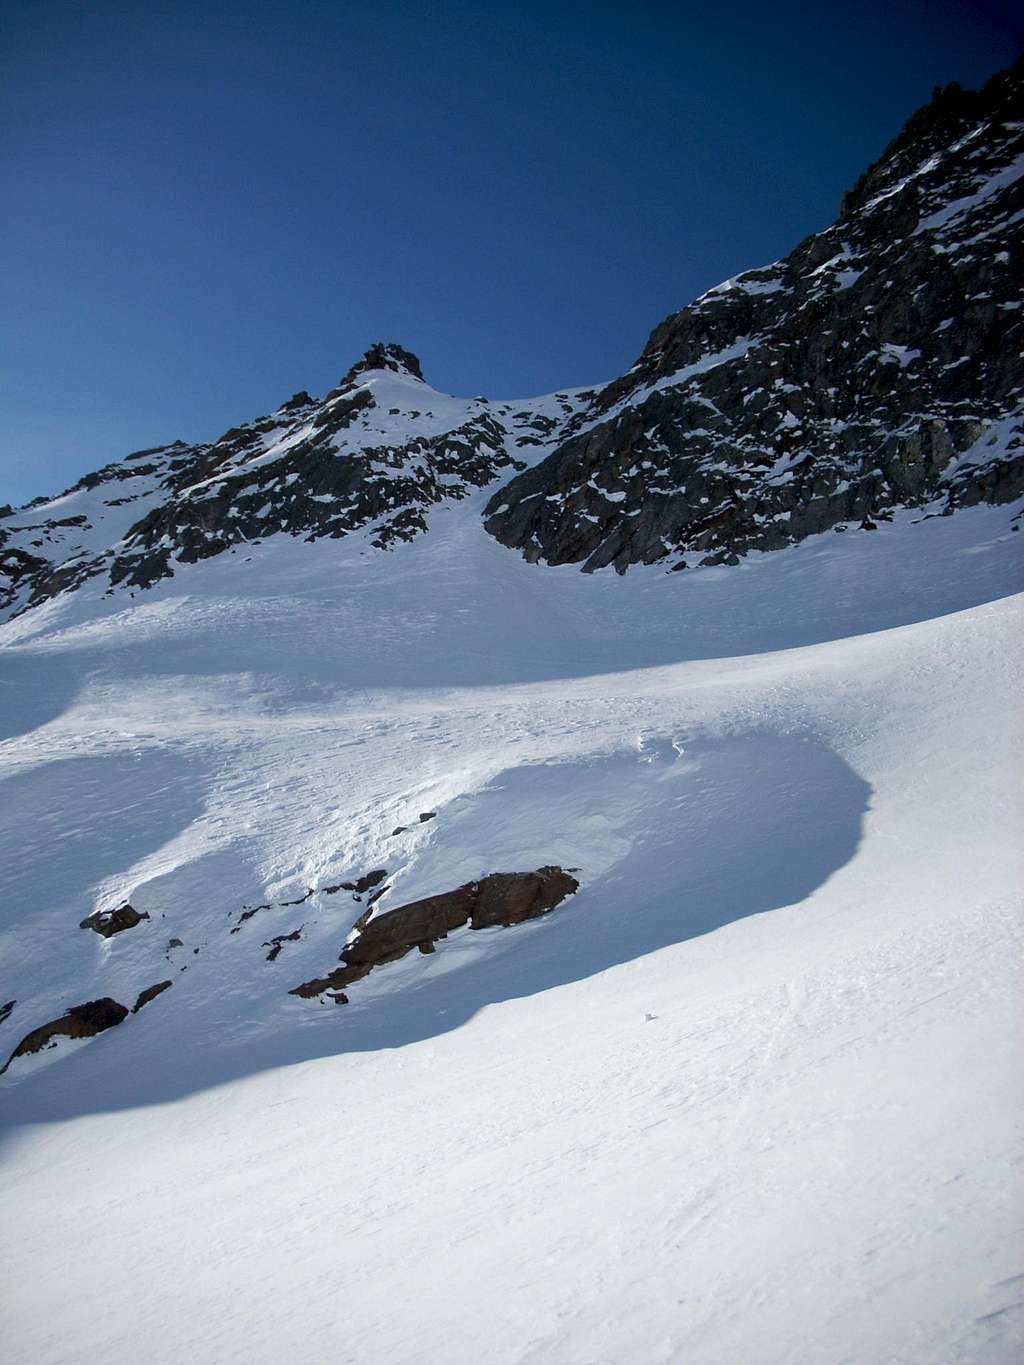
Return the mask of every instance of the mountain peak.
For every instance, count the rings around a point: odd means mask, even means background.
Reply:
[[[900,180],[911,166],[937,151],[945,153],[969,130],[987,120],[1020,120],[1024,106],[1024,58],[1022,54],[1010,67],[993,75],[980,90],[965,89],[956,81],[935,88],[930,101],[912,114],[900,132],[887,146],[878,160],[864,171],[853,188],[844,194],[840,208],[840,220],[846,219],[887,185]]]
[[[424,379],[418,357],[409,351],[394,343],[374,342],[364,355],[348,372],[343,382],[350,380],[362,373],[370,370],[387,369],[400,374],[406,374],[422,382]]]

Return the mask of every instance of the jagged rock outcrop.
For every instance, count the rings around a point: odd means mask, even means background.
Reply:
[[[1020,230],[1024,201],[1024,71],[1020,63],[975,94],[948,87],[917,115],[844,200],[839,222],[801,243],[787,259],[728,281],[658,326],[630,373],[606,387],[558,450],[499,490],[488,504],[486,528],[502,543],[550,564],[580,562],[586,570],[643,563],[731,562],[750,549],[772,550],[835,526],[869,522],[899,506],[931,503],[944,512],[980,501],[1005,502],[1024,493]]]
[[[331,991],[340,991],[369,974],[374,967],[403,958],[415,948],[426,954],[434,951],[434,943],[468,924],[471,929],[514,925],[545,915],[578,889],[579,882],[567,871],[556,866],[546,866],[532,872],[497,873],[442,894],[425,898],[357,922],[358,937],[344,948],[340,957],[343,965],[323,977],[307,981],[289,993],[309,998]]]
[[[35,1053],[52,1044],[59,1036],[74,1039],[89,1038],[118,1025],[128,1016],[128,1009],[109,997],[103,997],[71,1008],[60,1018],[34,1029],[24,1037],[11,1054],[0,1073],[3,1074],[17,1057]]]
[[[127,902],[112,911],[95,911],[80,922],[79,928],[90,929],[106,939],[124,931],[135,927],[142,922],[150,919],[148,912],[138,912]]]
[[[350,382],[364,372],[376,370],[390,370],[396,373],[409,375],[423,383],[424,379],[419,358],[409,351],[394,343],[378,343],[373,344],[361,359],[348,372],[343,383]]]

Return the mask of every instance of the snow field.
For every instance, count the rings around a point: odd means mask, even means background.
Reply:
[[[493,1362],[1006,1362],[1022,1345],[1019,1220],[1020,652],[1021,597],[1007,597],[1016,567],[1006,508],[815,542],[728,571],[590,577],[528,567],[485,539],[468,507],[439,517],[438,533],[391,556],[363,556],[361,544],[268,547],[265,557],[224,556],[125,604],[76,594],[10,623],[0,657],[7,694],[0,863],[12,916],[3,935],[5,1046],[70,1004],[105,993],[130,1004],[141,987],[170,975],[174,989],[101,1038],[15,1065],[1,1083],[5,1220],[13,1263],[4,1309],[5,1356],[13,1362],[276,1361],[315,1352],[350,1361]],[[299,906],[279,903],[379,866],[390,870],[383,909],[486,872],[554,862],[580,868],[581,891],[547,919],[512,930],[466,931],[357,982],[347,1008],[289,997],[288,987],[330,969],[362,902],[320,890]],[[76,926],[83,915],[127,897],[152,920],[107,942]],[[266,940],[302,925],[302,938],[268,964]],[[231,934],[243,906],[274,902]],[[898,563],[905,595],[879,592]]]

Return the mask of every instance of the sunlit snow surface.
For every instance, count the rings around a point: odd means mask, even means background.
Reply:
[[[4,910],[0,999],[19,1002],[0,1030],[4,1058],[30,1028],[100,994],[131,1004],[141,988],[169,976],[174,988],[101,1038],[14,1064],[3,1079],[4,1359],[12,1362],[276,1362],[316,1356],[358,1362],[744,1362],[1011,1362],[1022,1348],[1019,1136],[1020,788],[1020,547],[1005,506],[833,534],[731,568],[596,574],[526,564],[485,536],[478,513],[487,495],[431,511],[431,532],[387,555],[359,536],[307,544],[282,537],[190,567],[135,598],[93,584],[24,615],[0,630],[0,880]],[[342,893],[277,904],[378,867],[390,871],[383,909],[493,870],[523,870],[551,862],[579,869],[580,893],[546,919],[512,930],[465,932],[356,983],[347,1008],[288,996],[290,986],[331,969],[360,906]],[[108,941],[77,927],[82,917],[128,899],[152,919]],[[303,937],[266,962],[268,940],[301,927]],[[263,910],[231,934],[245,904]]]

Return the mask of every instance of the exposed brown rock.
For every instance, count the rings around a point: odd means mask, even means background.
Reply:
[[[348,985],[368,974],[375,967],[401,958],[416,947],[423,954],[433,953],[435,941],[468,924],[473,929],[518,924],[545,914],[578,889],[578,881],[561,867],[547,866],[532,872],[496,873],[436,896],[430,897],[385,912],[368,922],[364,914],[356,924],[360,936],[341,951],[342,966],[323,977],[303,983],[289,992],[306,998]]]
[[[230,931],[231,935],[237,933],[241,930],[242,925],[261,911],[271,909],[271,904],[262,904],[252,907],[244,907],[236,924]]]
[[[91,1037],[119,1024],[126,1018],[129,1012],[125,1007],[107,996],[71,1008],[60,1018],[34,1029],[21,1040],[0,1072],[2,1075],[18,1056],[35,1053],[49,1045],[60,1035],[74,1039]]]
[[[139,995],[131,1012],[136,1013],[158,996],[174,984],[170,979],[154,984],[144,989]]]
[[[472,914],[471,928],[478,929],[499,925],[510,926],[545,914],[578,888],[578,882],[566,871],[557,867],[545,867],[534,873],[494,873],[477,884],[477,894]]]
[[[108,939],[116,934],[135,927],[144,920],[150,919],[148,912],[138,912],[127,902],[113,911],[97,911],[81,921],[79,928],[90,929]]]
[[[295,899],[277,903],[282,907],[289,907],[299,905],[305,903],[315,892],[314,888],[309,888],[304,895]]]
[[[312,998],[330,990],[337,990],[349,985],[367,975],[372,969],[372,964],[365,964],[361,966],[352,966],[346,965],[336,968],[323,978],[316,978],[303,983],[288,992],[304,998]]]
[[[358,895],[364,894],[368,890],[379,885],[387,876],[387,869],[379,869],[370,872],[354,881],[348,881],[319,888],[324,894],[334,894],[341,890],[346,890]]]
[[[342,884],[348,889],[357,894],[362,894],[380,884],[387,877],[387,869],[378,869],[370,872],[361,877],[353,884]]]
[[[267,956],[266,961],[274,961],[279,955],[285,942],[291,942],[300,940],[302,930],[301,927],[291,932],[276,936],[262,945],[271,949]]]
[[[10,1015],[17,1002],[14,1000],[10,1000],[0,1007],[0,1023],[4,1022]]]
[[[368,963],[373,966],[399,958],[422,942],[445,938],[448,932],[468,924],[475,903],[478,883],[469,883],[457,889],[384,912],[366,924],[357,940],[343,951],[342,958],[347,964]]]

